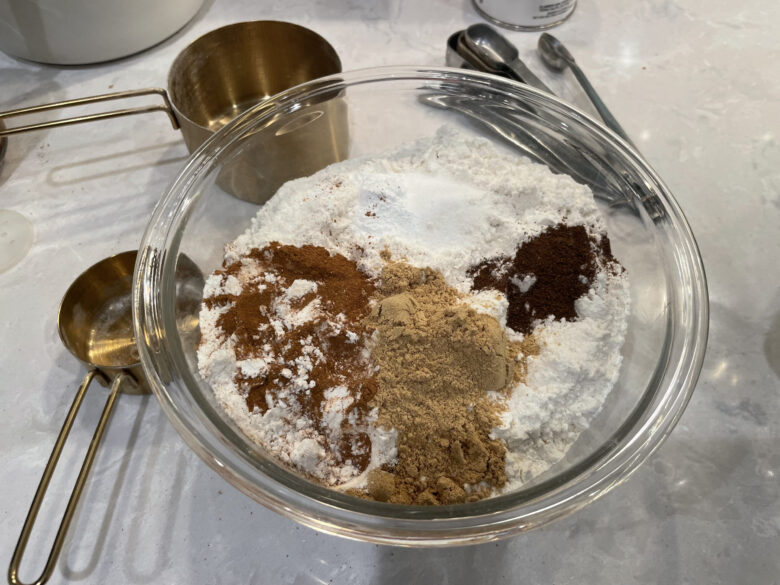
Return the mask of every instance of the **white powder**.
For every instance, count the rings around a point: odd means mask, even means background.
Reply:
[[[247,377],[256,377],[265,373],[268,369],[267,362],[261,358],[255,358],[251,359],[241,360],[236,362],[236,367],[240,370],[241,374]]]
[[[518,289],[520,293],[527,293],[530,289],[536,282],[536,277],[532,275],[527,275],[519,279],[514,276],[510,278],[510,282]],[[585,284],[588,283],[586,279]]]
[[[470,292],[471,280],[466,271],[486,258],[513,256],[517,247],[555,224],[583,225],[590,235],[605,233],[605,225],[588,188],[536,164],[496,149],[490,142],[443,129],[435,136],[380,158],[350,160],[329,167],[310,177],[288,182],[260,210],[247,231],[226,247],[226,261],[244,263],[238,279],[208,277],[204,297],[239,290],[242,282],[273,282],[274,274],[260,274],[246,253],[275,241],[288,245],[312,244],[346,256],[371,276],[378,277],[384,262],[379,254],[388,249],[394,258],[440,270],[448,283],[464,294],[469,305],[506,325],[507,298],[497,291]],[[493,435],[507,443],[507,490],[514,489],[561,458],[599,409],[617,379],[629,307],[626,275],[611,275],[601,271],[588,294],[576,302],[578,320],[570,322],[545,321],[533,331],[540,345],[540,355],[529,359],[527,381],[512,390],[505,416]],[[201,374],[210,382],[221,404],[247,434],[288,463],[342,489],[364,487],[367,472],[395,459],[396,431],[374,427],[375,411],[366,430],[372,442],[370,466],[362,473],[349,464],[334,466],[322,441],[338,442],[345,413],[354,399],[341,387],[325,389],[323,406],[325,437],[318,435],[313,424],[297,411],[293,393],[309,389],[312,364],[325,358],[318,347],[307,346],[300,363],[290,364],[282,374],[290,381],[264,414],[250,413],[233,380],[235,373],[260,373],[276,355],[236,362],[231,343],[217,328],[218,310],[203,309],[201,316],[202,345],[198,355]],[[272,328],[280,336],[315,317],[321,309],[317,298],[295,311],[289,303],[317,290],[316,282],[296,280],[273,306]],[[529,273],[511,281],[522,294],[533,288],[537,278]],[[344,325],[334,318],[329,324],[335,331]],[[522,337],[509,330],[510,338]]]
[[[285,298],[288,300],[296,300],[306,295],[307,294],[316,292],[318,287],[316,282],[302,279],[297,279],[292,282],[285,292]]]
[[[331,485],[340,485],[355,479],[363,483],[369,470],[393,461],[396,457],[395,432],[375,428],[376,411],[368,417],[368,427],[362,430],[367,433],[372,444],[369,469],[362,472],[351,461],[337,462],[334,457],[342,435],[341,425],[345,411],[356,399],[347,393],[347,388],[339,386],[325,390],[323,408],[325,433],[317,428],[317,424],[302,411],[296,398],[299,393],[308,393],[315,383],[310,377],[314,364],[327,358],[310,337],[303,339],[300,354],[294,361],[284,362],[272,350],[270,344],[258,345],[258,357],[240,360],[236,356],[235,340],[220,330],[218,320],[232,305],[209,309],[204,303],[200,312],[201,344],[198,351],[199,372],[212,386],[218,401],[246,435],[285,462]],[[315,282],[297,279],[265,309],[275,335],[282,339],[291,331],[321,316],[319,297],[314,299],[298,310],[292,308],[290,303],[318,290]],[[247,283],[260,283],[259,289],[277,281],[277,275],[263,270],[256,262],[245,259],[238,277],[213,274],[207,280],[204,289],[204,298],[226,295],[239,295]],[[235,379],[237,374],[249,377],[256,377],[268,371],[269,364],[285,365],[278,373],[284,381],[273,395],[266,393],[267,411],[250,411]],[[343,330],[346,316],[339,314],[319,326],[327,333],[334,334]]]
[[[378,276],[383,264],[380,254],[386,247],[398,258],[404,257],[412,264],[441,270],[449,284],[465,293],[472,287],[466,269],[486,258],[513,255],[518,245],[557,223],[582,224],[594,235],[603,230],[603,221],[595,205],[590,190],[567,176],[553,174],[545,167],[498,150],[487,140],[464,137],[445,127],[434,139],[425,140],[383,158],[353,159],[329,167],[311,176],[287,183],[261,208],[249,229],[226,249],[227,260],[235,261],[253,248],[261,248],[273,241],[294,245],[310,244],[320,246],[354,261],[369,274]]]
[[[528,357],[528,369],[525,384],[521,383],[512,392],[502,425],[493,431],[493,436],[504,440],[507,444],[506,469],[508,483],[504,490],[514,490],[530,478],[543,472],[562,457],[566,450],[589,425],[589,421],[597,414],[618,377],[622,357],[620,352],[626,333],[629,297],[626,277],[599,272],[588,294],[576,302],[578,320],[571,322],[559,322],[549,319],[533,331],[540,346],[539,356]]]

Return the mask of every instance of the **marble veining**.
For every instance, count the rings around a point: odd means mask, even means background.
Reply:
[[[687,0],[582,0],[570,19],[552,32],[566,43],[623,126],[676,195],[698,239],[708,276],[712,303],[710,342],[700,382],[683,418],[668,441],[625,484],[577,514],[539,530],[498,543],[448,550],[407,550],[353,542],[313,532],[262,508],[226,484],[184,445],[152,399],[122,395],[86,493],[52,582],[103,583],[284,583],[298,585],[329,583],[455,583],[780,584],[780,369],[780,217],[780,4],[765,1]],[[179,136],[160,113],[12,137],[0,175],[0,208],[16,210],[32,221],[37,236],[28,257],[0,277],[0,387],[1,559],[8,561],[48,453],[84,369],[62,346],[56,334],[56,311],[61,296],[76,274],[103,257],[136,247],[151,209],[188,154]],[[284,19],[316,29],[336,47],[346,69],[393,64],[442,65],[446,39],[453,31],[480,20],[468,0],[286,0],[211,0],[182,31],[150,50],[116,62],[81,68],[57,68],[22,62],[0,54],[0,107],[4,109],[127,88],[163,86],[174,55],[199,35],[222,24],[249,19]],[[546,72],[534,52],[537,34],[506,32],[530,67],[561,96],[589,110],[571,76]],[[98,389],[89,396],[62,461],[71,469],[80,457],[72,445],[86,445],[104,397]],[[55,476],[50,499],[62,504],[69,487],[65,471]],[[40,558],[52,536],[37,532],[28,559]],[[52,524],[63,508],[51,504],[41,512],[42,522]],[[22,576],[29,578],[39,565],[24,563]]]

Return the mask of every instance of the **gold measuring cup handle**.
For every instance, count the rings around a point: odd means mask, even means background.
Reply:
[[[60,553],[70,524],[108,421],[113,409],[120,387],[124,381],[131,382],[135,380],[130,374],[120,373],[113,380],[110,391],[77,478],[42,574],[30,585],[43,585],[51,576]],[[8,582],[12,585],[26,585],[18,578],[18,570],[37,516],[63,448],[87,390],[94,378],[103,375],[93,368],[85,377],[75,397],[56,441],[36,492],[11,560],[8,575]]]
[[[143,89],[123,91],[28,107],[8,111],[0,112],[0,121],[4,119],[47,111],[121,99],[132,98],[147,95],[159,95],[164,103],[160,105],[152,105],[132,108],[128,108],[79,116],[58,120],[37,123],[8,128],[3,128],[0,123],[0,137],[30,131],[63,126],[130,115],[141,114],[158,111],[166,112],[174,129],[179,129],[179,123],[175,115],[166,90],[159,88],[147,88]]]

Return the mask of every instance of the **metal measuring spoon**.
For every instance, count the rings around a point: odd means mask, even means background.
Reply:
[[[576,62],[574,58],[564,45],[556,37],[544,32],[540,37],[538,43],[538,51],[544,63],[551,69],[562,72],[568,66],[606,125],[627,142],[633,144],[622,127],[609,110]]]
[[[447,64],[455,63],[460,59],[460,66],[467,68],[492,74],[504,77],[508,77],[506,71],[499,70],[484,61],[480,56],[475,53],[465,41],[465,31],[458,31],[448,38]]]
[[[464,57],[459,54],[458,49],[458,39],[463,31],[457,31],[447,38],[447,46],[445,56],[445,64],[449,67],[461,68],[475,70],[476,68],[469,63]]]
[[[548,93],[553,94],[552,90],[530,71],[520,58],[517,48],[507,39],[497,31],[487,24],[476,24],[468,27],[465,31],[463,36],[466,44],[483,61],[488,65],[500,71],[506,71],[516,80],[525,83]]]
[[[68,289],[60,305],[58,316],[58,329],[61,340],[70,353],[90,368],[77,392],[58,436],[36,492],[10,563],[8,577],[12,585],[22,584],[17,574],[37,516],[63,448],[88,388],[93,380],[110,387],[110,391],[77,478],[42,574],[34,583],[41,585],[51,577],[98,448],[119,393],[144,394],[149,392],[140,362],[132,324],[132,280],[137,251],[128,251],[98,262],[79,276]],[[177,313],[194,313],[195,324],[204,282],[201,272],[190,259],[182,255],[176,270],[176,299]]]
[[[577,148],[546,133],[538,127],[532,130],[523,123],[523,110],[507,109],[473,101],[467,97],[443,94],[433,93],[419,97],[420,102],[436,108],[456,112],[517,148],[527,157],[550,168],[555,173],[563,173],[590,187],[595,197],[613,206],[622,203],[620,186],[606,177],[594,171],[592,164]]]

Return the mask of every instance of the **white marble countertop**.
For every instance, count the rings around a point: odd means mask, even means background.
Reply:
[[[185,446],[151,397],[121,397],[52,582],[88,583],[411,583],[744,583],[767,585],[780,583],[780,221],[780,4],[763,0],[640,0],[582,0],[571,19],[553,31],[570,48],[627,132],[675,193],[698,239],[710,283],[711,331],[706,361],[693,399],[670,439],[624,484],[581,512],[544,528],[494,544],[446,550],[409,550],[358,543],[314,532],[270,512],[227,485]],[[135,247],[154,204],[188,155],[182,141],[160,114],[13,136],[0,175],[0,208],[16,210],[33,222],[36,242],[20,264],[0,276],[0,524],[0,564],[7,564],[46,459],[84,369],[62,346],[56,333],[56,306],[73,277],[101,258]],[[171,39],[140,55],[103,65],[65,69],[22,62],[0,54],[0,108],[4,109],[127,88],[164,85],[171,61],[188,42],[223,23],[256,19],[288,20],[313,28],[332,42],[347,69],[390,64],[443,65],[446,37],[479,19],[468,0],[219,1],[207,3],[193,21]],[[45,506],[41,519],[51,524],[62,509],[72,473],[101,407],[103,393],[94,391],[79,418],[50,493],[60,506]],[[539,34],[506,32],[528,64],[562,96],[583,105],[572,79],[548,75],[533,51]],[[52,535],[35,534],[21,577],[31,578]]]

